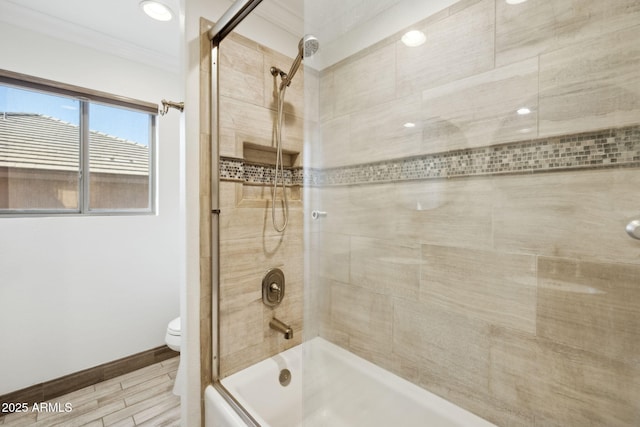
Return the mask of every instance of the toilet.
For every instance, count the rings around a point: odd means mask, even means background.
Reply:
[[[175,351],[180,352],[181,338],[181,326],[180,317],[178,317],[169,322],[166,333],[165,338],[166,343],[169,348]]]
[[[175,351],[180,352],[181,342],[181,324],[180,317],[178,317],[169,322],[166,332],[165,339],[166,344],[170,349]],[[183,365],[180,360],[178,369],[176,377],[174,382],[173,393],[175,395],[180,396],[181,392],[182,376]]]

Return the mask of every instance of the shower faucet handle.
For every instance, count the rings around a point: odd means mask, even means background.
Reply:
[[[282,301],[280,296],[281,294],[281,289],[278,283],[274,282],[270,284],[270,292],[276,294],[275,299],[278,302]]]
[[[284,273],[279,268],[273,268],[268,270],[262,281],[262,298],[264,304],[270,307],[275,307],[281,303],[285,295],[285,280]]]

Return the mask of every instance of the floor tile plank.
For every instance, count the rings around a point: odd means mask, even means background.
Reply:
[[[48,401],[41,411],[33,410],[32,404],[27,412],[7,414],[0,417],[0,426],[5,427],[18,427],[22,426],[41,427],[83,427],[134,427],[140,425],[151,427],[180,427],[180,398],[172,393],[174,380],[178,367],[179,357],[175,357],[91,386],[86,387]],[[65,404],[70,404],[72,410],[64,412]]]

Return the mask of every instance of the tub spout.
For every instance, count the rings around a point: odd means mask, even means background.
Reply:
[[[293,338],[293,332],[292,328],[279,320],[275,318],[273,318],[270,322],[269,324],[270,328],[271,328],[279,332],[283,333],[284,337],[284,338],[288,340]]]

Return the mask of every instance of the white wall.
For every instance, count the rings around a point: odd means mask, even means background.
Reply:
[[[199,119],[200,115],[199,78],[199,21],[203,0],[181,0],[182,19],[184,31],[183,56],[183,65],[185,102],[184,127],[185,137],[184,152],[185,172],[184,176],[186,192],[185,197],[184,216],[186,236],[183,242],[185,254],[184,274],[186,278],[182,292],[185,297],[181,305],[183,342],[181,348],[181,360],[184,378],[181,400],[181,421],[184,426],[201,426],[200,341],[199,331],[200,325],[200,287],[199,216]]]
[[[179,226],[180,181],[179,114],[174,111],[159,119],[158,164],[158,216],[129,216],[0,218],[0,387],[2,394],[163,345],[167,322],[179,314],[180,248],[182,231]],[[181,100],[183,88],[178,75],[22,29],[2,22],[0,28],[0,68],[128,97],[157,103],[163,98]]]

